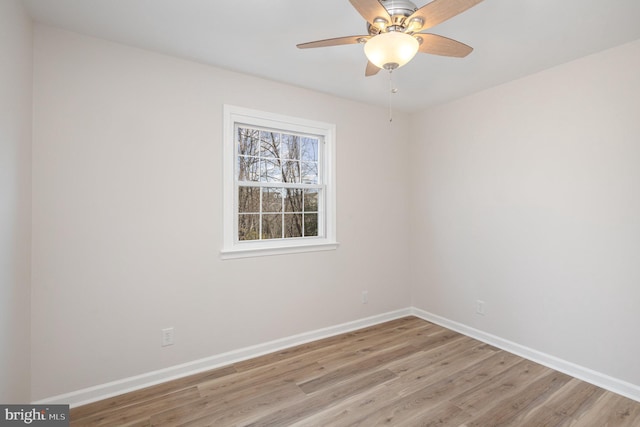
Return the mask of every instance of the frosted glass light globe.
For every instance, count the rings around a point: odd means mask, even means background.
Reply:
[[[365,54],[370,62],[380,68],[391,70],[402,66],[409,62],[416,54],[419,48],[419,41],[414,37],[405,33],[394,31],[378,34],[367,41],[364,46]]]

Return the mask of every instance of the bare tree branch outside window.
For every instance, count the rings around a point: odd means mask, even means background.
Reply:
[[[237,126],[237,156],[236,167],[238,214],[238,240],[243,241],[313,237],[317,237],[319,229],[319,201],[322,196],[321,178],[319,174],[319,138],[311,136]]]

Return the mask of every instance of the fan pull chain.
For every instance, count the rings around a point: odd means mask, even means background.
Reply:
[[[392,74],[393,70],[391,68],[389,71],[389,122],[391,123],[393,120],[392,99],[392,95],[398,92],[398,89],[394,87],[393,82]]]

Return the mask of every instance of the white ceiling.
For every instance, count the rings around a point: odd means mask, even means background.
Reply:
[[[355,45],[303,50],[294,47],[298,43],[341,36],[366,34],[365,22],[346,0],[24,0],[34,20],[77,32],[180,57],[385,107],[389,101],[389,75],[384,71],[373,77],[364,78],[366,60],[361,45]],[[474,47],[474,53],[463,59],[419,54],[411,63],[393,73],[394,85],[400,90],[391,97],[394,108],[410,112],[419,110],[473,93],[568,61],[640,38],[640,0],[485,0],[478,5],[429,31],[458,40]],[[428,0],[413,0],[419,8]]]

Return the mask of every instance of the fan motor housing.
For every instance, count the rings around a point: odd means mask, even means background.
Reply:
[[[418,9],[414,3],[408,0],[380,0],[380,2],[385,8],[391,17],[393,22],[388,24],[388,27],[399,26],[405,18],[410,16]],[[367,22],[367,30],[370,35],[375,35],[380,33],[380,30]]]
[[[398,15],[402,15],[407,17],[414,13],[417,9],[416,5],[412,2],[408,0],[381,0],[381,3],[389,13],[391,16]]]

